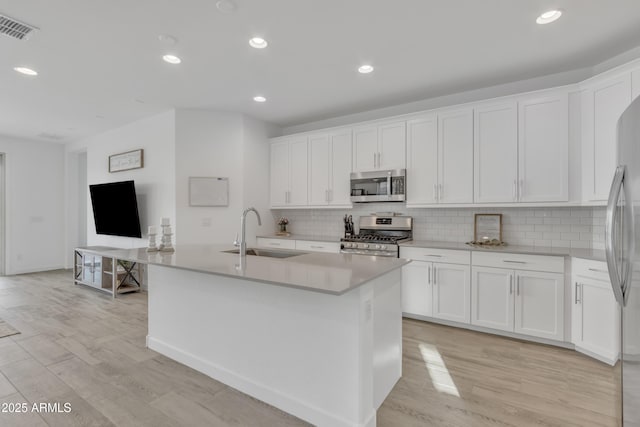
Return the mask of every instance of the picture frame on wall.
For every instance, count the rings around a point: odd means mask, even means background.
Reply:
[[[229,202],[229,179],[225,177],[189,177],[189,206],[194,207],[211,207],[228,206]]]
[[[502,243],[502,214],[475,214],[474,219],[474,242],[479,243],[487,242],[487,243],[491,242]]]
[[[109,156],[108,165],[109,174],[111,173],[141,168],[144,168],[144,163],[143,148],[122,153],[115,154]]]

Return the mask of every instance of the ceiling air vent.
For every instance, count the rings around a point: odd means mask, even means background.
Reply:
[[[0,33],[13,38],[20,40],[28,40],[31,33],[39,28],[23,23],[7,16],[0,14]]]

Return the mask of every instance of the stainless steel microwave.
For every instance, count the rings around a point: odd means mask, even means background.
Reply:
[[[406,169],[397,169],[393,170],[387,170],[351,173],[350,179],[351,189],[351,201],[356,203],[367,202],[401,202],[405,201],[406,187]]]

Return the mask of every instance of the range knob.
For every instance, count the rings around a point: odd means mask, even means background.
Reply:
[[[379,250],[383,247],[381,245],[377,244],[375,245],[375,249]]]
[[[365,248],[369,248],[369,244],[363,244],[363,246],[361,247]]]

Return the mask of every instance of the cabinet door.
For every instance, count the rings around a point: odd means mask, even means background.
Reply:
[[[473,203],[473,114],[471,109],[439,114],[439,142],[438,146],[439,162],[439,203]]]
[[[329,205],[351,206],[350,193],[350,176],[352,165],[352,150],[351,131],[347,130],[342,132],[331,134],[329,138],[331,153],[330,163],[331,167],[329,178],[330,179],[329,196]]]
[[[412,261],[411,263],[404,266],[402,270],[402,311],[405,313],[431,317],[433,313],[432,310],[432,288],[430,275],[432,264],[427,262],[419,261]]]
[[[407,205],[437,204],[438,164],[438,139],[437,118],[434,114],[416,119],[407,122],[407,183]]]
[[[640,69],[637,69],[632,72],[632,100],[634,100],[638,97],[640,96]]]
[[[568,201],[568,96],[565,92],[556,95],[524,100],[519,103],[519,135],[518,139],[519,163],[519,202],[533,202]]]
[[[514,306],[514,296],[513,292],[514,284],[514,274],[512,270],[508,270],[488,267],[477,267],[472,267],[471,298],[471,324],[496,329],[513,332]]]
[[[551,339],[560,341],[564,340],[564,275],[556,273],[516,271],[515,332],[528,335]]]
[[[406,168],[406,138],[405,121],[378,126],[378,133],[379,140],[378,145],[379,160],[378,169],[402,169]]]
[[[289,181],[290,185],[289,202],[288,204],[292,206],[304,206],[308,204],[308,147],[306,138],[291,141],[289,148],[289,164],[290,176]]]
[[[270,188],[271,207],[277,207],[286,206],[288,198],[289,184],[289,145],[286,141],[271,144],[270,151]]]
[[[317,206],[318,205],[327,205],[329,201],[329,190],[330,154],[330,144],[328,135],[314,135],[309,137],[309,157],[308,161],[309,167],[309,205]]]
[[[371,126],[367,127],[354,129],[353,134],[353,172],[371,171],[376,169],[377,164],[378,142],[378,133],[377,126]]]
[[[583,94],[583,139],[585,146],[584,166],[585,170],[584,180],[586,184],[585,195],[588,200],[595,201],[603,201],[607,199],[616,164],[617,154],[616,146],[617,130],[617,122],[622,113],[631,102],[631,77],[629,73],[608,81]]]
[[[470,265],[461,265],[433,263],[433,317],[453,321],[470,324]]]
[[[474,112],[474,199],[475,203],[507,202],[515,202],[517,198],[516,188],[517,182],[518,150],[518,133],[517,106],[515,102],[507,103],[476,108]]]
[[[619,345],[619,328],[620,320],[618,306],[613,295],[609,282],[601,282],[593,280],[579,280],[573,292],[577,291],[572,307],[576,310],[581,320],[579,327],[573,329],[577,335],[571,338],[578,348],[600,355],[613,363],[618,359]]]

